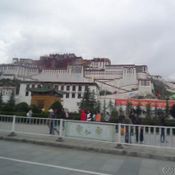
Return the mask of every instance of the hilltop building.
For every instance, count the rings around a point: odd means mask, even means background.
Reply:
[[[123,99],[139,96],[143,96],[152,95],[153,87],[150,74],[149,74],[147,65],[124,64],[116,65],[111,64],[110,59],[106,58],[95,58],[91,60],[84,59],[73,54],[51,54],[48,56],[41,56],[40,60],[36,60],[20,58],[14,58],[12,64],[0,64],[0,78],[16,79],[21,81],[20,83],[19,94],[16,95],[16,99],[17,103],[24,101],[31,105],[31,92],[27,90],[30,88],[39,87],[48,84],[52,84],[56,90],[64,92],[62,99],[63,106],[72,112],[78,111],[80,102],[83,95],[88,86],[92,92],[93,90],[95,95],[98,100],[105,101],[112,100],[114,103],[116,98],[125,98]]]

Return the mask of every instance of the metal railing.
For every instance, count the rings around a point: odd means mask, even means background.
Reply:
[[[29,118],[21,116],[12,116],[0,115],[0,131],[15,133],[21,133],[35,135],[47,135],[45,136],[52,135],[58,137],[62,137],[62,127],[59,126],[62,125],[61,120],[61,119],[40,118],[33,117]]]
[[[175,148],[175,127],[161,126],[143,125],[124,124],[118,124],[120,129],[119,132],[119,143],[124,144],[140,145],[158,147],[168,147]]]
[[[82,121],[70,120],[59,119],[41,118],[37,118],[33,117],[29,118],[21,116],[14,116],[0,115],[0,131],[11,133],[20,133],[34,135],[41,135],[46,136],[50,135],[61,138],[67,137],[77,139],[89,139],[99,141],[103,141],[112,143],[117,144],[138,145],[154,147],[158,147],[175,148],[175,127],[156,126],[148,125],[144,125],[122,124],[118,123],[118,124],[111,123]]]

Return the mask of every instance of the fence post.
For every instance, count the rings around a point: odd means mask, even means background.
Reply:
[[[59,132],[59,136],[57,140],[58,141],[63,141],[63,119],[60,119],[60,123]]]
[[[121,142],[121,123],[118,123],[118,138],[116,148],[123,148]]]
[[[15,129],[16,116],[14,114],[13,118],[11,130],[11,134],[10,132],[9,136],[16,136]]]

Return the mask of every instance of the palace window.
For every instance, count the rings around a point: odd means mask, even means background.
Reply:
[[[26,91],[25,96],[29,96],[29,91]]]
[[[82,86],[78,86],[78,91],[82,91]]]
[[[78,97],[80,100],[81,96],[81,93],[78,93]]]
[[[72,93],[72,98],[75,98],[75,93]]]
[[[64,89],[64,85],[62,85],[61,88],[62,92]]]
[[[149,86],[150,85],[150,81],[146,80],[141,80],[141,86]]]
[[[69,98],[69,93],[66,93],[66,98]]]
[[[68,92],[70,90],[70,86],[67,86],[66,89]]]
[[[76,86],[74,86],[76,85],[72,86],[72,91],[75,91],[76,90]]]

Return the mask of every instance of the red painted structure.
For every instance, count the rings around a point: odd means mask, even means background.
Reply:
[[[157,108],[155,107],[159,108],[164,109],[166,108],[167,100],[151,99],[116,99],[115,101],[115,105],[118,106],[127,106],[128,102],[132,104],[133,107],[135,107],[139,105],[142,107],[146,107],[147,104],[151,104],[149,105],[153,108]],[[171,107],[175,104],[175,100],[168,100],[169,106]]]

